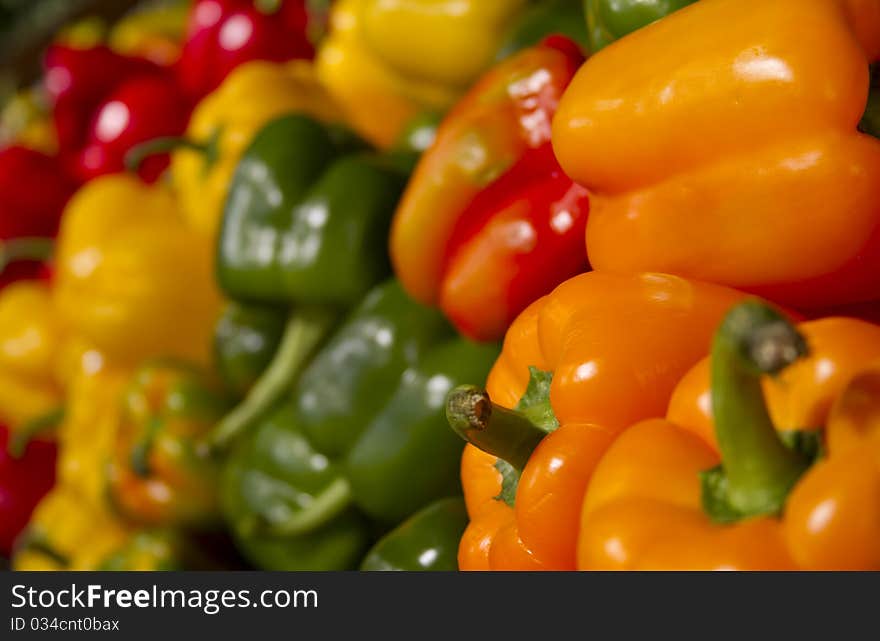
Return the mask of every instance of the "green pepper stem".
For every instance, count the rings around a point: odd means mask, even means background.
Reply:
[[[294,381],[315,350],[332,328],[335,320],[335,314],[329,309],[316,307],[294,311],[288,319],[280,345],[270,364],[252,387],[246,398],[217,424],[209,440],[211,447],[215,449],[223,449],[250,427],[275,405],[286,393],[291,391]]]
[[[207,164],[211,165],[216,161],[217,149],[217,142],[216,137],[204,142],[196,141],[184,136],[167,136],[156,138],[137,145],[130,149],[124,157],[124,165],[128,171],[137,171],[146,158],[154,155],[168,153],[178,149],[187,149],[204,154]]]
[[[488,453],[502,459],[521,472],[524,468],[532,453],[547,433],[520,412],[502,407],[492,402],[486,391],[472,385],[464,385],[457,388],[451,392],[447,400],[446,412],[448,421],[453,430],[466,441]]]
[[[24,453],[29,442],[38,435],[57,427],[64,418],[65,410],[63,406],[54,409],[27,422],[14,431],[9,440],[7,446],[7,450],[10,456],[16,459],[20,458]]]
[[[37,237],[22,237],[0,242],[0,274],[13,262],[29,260],[34,261],[45,261],[51,257],[54,247],[54,242],[53,238]]]
[[[806,341],[779,312],[759,301],[748,301],[734,308],[727,316],[715,336],[712,349],[712,400],[717,438],[722,456],[723,467],[728,480],[728,503],[745,516],[780,513],[790,489],[809,465],[805,458],[785,446],[774,427],[766,405],[761,384],[761,377],[768,374],[775,375],[808,353]]]
[[[266,524],[265,532],[270,535],[281,537],[291,537],[311,532],[327,523],[347,509],[353,500],[353,495],[351,486],[347,479],[340,477],[332,482],[329,486],[316,496],[310,504],[301,510],[292,513],[285,519]]]
[[[147,424],[144,436],[133,445],[130,456],[130,463],[135,474],[141,478],[148,478],[151,473],[150,459],[156,440],[163,426],[164,422],[160,417],[152,417]]]

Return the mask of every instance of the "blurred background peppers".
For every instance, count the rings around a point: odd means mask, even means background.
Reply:
[[[264,420],[239,444],[226,466],[223,486],[224,508],[243,554],[259,567],[280,570],[336,570],[356,568],[379,533],[411,516],[434,500],[460,493],[455,464],[461,453],[461,444],[445,427],[444,405],[447,392],[470,376],[484,377],[497,353],[495,346],[479,346],[456,337],[440,315],[411,301],[393,279],[371,291],[303,371],[283,407]],[[417,567],[425,550],[443,550],[444,557],[435,561],[448,567],[450,551],[463,528],[461,513],[448,507],[418,517],[402,530],[388,534],[368,562]],[[422,523],[426,520],[438,527],[437,531]]]
[[[65,204],[76,189],[76,181],[68,176],[57,156],[51,156],[41,151],[14,144],[0,150],[0,199],[4,205],[0,218],[0,287],[21,278],[30,278],[38,275],[44,262],[51,256],[51,240],[57,233]]]
[[[572,182],[559,168],[550,146],[550,126],[559,99],[583,59],[575,42],[555,37],[504,60],[484,76],[443,120],[435,143],[419,163],[395,215],[390,242],[395,271],[409,293],[425,304],[439,305],[461,332],[478,340],[497,340],[520,311],[565,279],[589,267],[582,240],[589,207],[588,191]]]
[[[586,62],[560,104],[554,124],[553,146],[564,171],[595,193],[587,235],[587,250],[594,268],[614,272],[658,270],[743,288],[796,308],[817,308],[880,298],[880,208],[877,204],[880,181],[880,141],[855,129],[865,109],[869,86],[868,65],[879,54],[876,3],[825,0],[816,3],[712,0],[698,2],[628,36]]]
[[[33,420],[46,415],[62,406],[64,395],[60,358],[62,331],[56,315],[49,286],[45,281],[23,280],[0,289],[0,421],[15,431]]]
[[[231,184],[217,247],[217,275],[222,290],[234,300],[275,306],[289,317],[274,359],[243,402],[222,421],[217,431],[217,441],[230,440],[288,390],[302,365],[325,338],[341,314],[359,302],[370,289],[391,271],[384,243],[390,219],[408,175],[390,159],[367,150],[362,143],[349,134],[302,115],[288,115],[271,122],[258,133],[240,161]]]
[[[45,86],[50,99],[61,155],[68,160],[71,173],[83,180],[124,170],[124,156],[134,145],[159,136],[181,134],[186,125],[191,106],[178,87],[171,71],[145,59],[125,56],[103,45],[82,49],[56,43],[47,52],[45,62]],[[168,156],[155,158],[142,167],[142,177],[153,181],[168,164]]]
[[[115,442],[107,469],[110,499],[115,509],[132,522],[152,526],[167,526],[206,530],[220,523],[219,502],[216,489],[218,464],[210,455],[207,439],[210,430],[228,407],[227,400],[199,369],[180,363],[156,362],[146,364],[137,370],[121,397],[122,407],[115,433]]]
[[[231,71],[243,63],[254,60],[283,61],[298,58],[312,58],[314,49],[308,37],[309,15],[307,0],[194,0],[189,15],[186,35],[177,69],[181,86],[192,99],[199,99],[216,89]]]
[[[620,38],[664,17],[677,10],[693,3],[697,0],[583,0],[584,12],[586,17],[590,50],[595,53]]]
[[[210,362],[213,327],[220,305],[212,269],[212,244],[186,225],[172,192],[163,184],[148,186],[129,174],[116,174],[91,181],[75,195],[66,209],[58,244],[53,295],[58,315],[71,332],[88,339],[111,363],[134,367],[148,357],[177,357],[203,364]]]
[[[179,196],[183,213],[192,226],[213,240],[219,228],[226,196],[233,173],[243,153],[256,133],[268,122],[286,113],[301,112],[327,122],[341,120],[340,112],[324,89],[316,80],[311,66],[306,62],[276,63],[258,61],[243,65],[233,71],[220,87],[200,102],[192,115],[183,140],[159,140],[146,149],[177,148],[172,157],[172,181]]]
[[[21,452],[10,452],[10,430],[5,426],[0,426],[0,556],[9,558],[15,541],[28,522],[34,509],[39,501],[50,489],[54,483],[56,450],[54,443],[44,440],[32,439]]]
[[[476,77],[490,65],[502,43],[507,30],[526,4],[525,0],[470,0],[454,3],[384,1],[376,0],[337,0],[331,9],[329,34],[320,47],[316,62],[320,78],[345,110],[347,120],[358,133],[380,147],[388,147],[396,141],[406,123],[423,110],[443,111],[450,107]]]

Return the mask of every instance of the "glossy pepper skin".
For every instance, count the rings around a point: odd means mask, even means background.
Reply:
[[[186,35],[177,69],[180,84],[192,98],[199,99],[217,88],[233,70],[242,64],[253,60],[282,61],[298,58],[311,58],[315,52],[308,38],[309,17],[306,0],[279,0],[272,9],[267,6],[271,3],[262,3],[251,0],[196,0],[191,7],[186,30]]]
[[[290,115],[271,122],[259,132],[244,155],[231,184],[218,245],[217,277],[224,292],[232,298],[270,303],[290,301],[348,306],[358,301],[389,270],[386,253],[380,249],[387,234],[390,213],[394,208],[408,176],[378,155],[357,152],[361,143],[304,115]],[[265,237],[273,239],[267,248]]]
[[[580,70],[560,104],[554,124],[553,145],[564,171],[595,193],[587,233],[587,250],[594,268],[618,273],[657,270],[746,289],[779,303],[807,309],[876,299],[880,293],[880,208],[877,203],[880,168],[880,141],[856,131],[868,96],[868,65],[880,52],[880,2],[834,0],[703,0],[635,33],[590,59]]]
[[[831,406],[853,377],[880,359],[880,327],[874,323],[847,317],[827,317],[799,323],[797,328],[808,344],[810,353],[790,365],[774,376],[762,378],[762,389],[770,416],[777,429],[784,432],[810,431],[816,434],[827,424]],[[677,385],[671,398],[666,417],[669,421],[693,432],[712,448],[719,451],[712,409],[712,392],[710,382],[711,360],[707,357],[692,368]]]
[[[440,306],[461,332],[478,340],[497,340],[520,311],[562,281],[589,267],[582,243],[589,205],[588,191],[575,184],[559,169],[550,146],[550,124],[561,96],[583,58],[574,42],[557,38],[520,52],[496,66],[477,83],[443,121],[434,144],[422,157],[395,215],[390,242],[395,271],[409,293],[422,303]]]
[[[8,558],[11,554],[15,540],[27,524],[32,512],[37,504],[53,485],[55,474],[56,446],[51,441],[34,439],[28,442],[24,451],[13,456],[9,450],[11,431],[5,426],[0,426],[0,555]]]
[[[844,335],[815,348],[790,324],[763,304],[749,303],[731,311],[715,338],[712,354],[712,398],[717,444],[714,448],[694,432],[668,421],[656,420],[637,424],[622,434],[596,468],[583,505],[578,555],[581,569],[877,570],[880,566],[880,501],[880,471],[873,418],[876,414],[876,369],[868,366],[840,391],[841,383],[816,386],[804,373],[820,369],[816,364],[827,356],[830,363],[851,367],[854,354],[845,337],[848,330],[863,331],[846,319],[830,319]],[[824,443],[827,453],[816,462],[782,443],[761,389],[761,376],[782,371],[808,354],[811,361],[793,378],[807,387],[788,393],[796,398],[801,394],[825,408]],[[610,536],[616,541],[613,551],[607,546]],[[724,485],[706,481],[723,477]]]
[[[164,185],[148,186],[129,174],[116,174],[91,181],[75,195],[66,209],[58,242],[54,288],[54,300],[59,317],[73,333],[88,340],[114,364],[135,366],[147,358],[160,356],[177,357],[199,363],[208,363],[214,322],[219,309],[219,298],[213,280],[210,243],[185,224],[171,191]]]
[[[275,357],[243,401],[217,427],[213,441],[217,447],[227,443],[287,393],[294,379],[343,313],[359,303],[372,287],[386,278],[390,270],[385,244],[392,214],[407,178],[411,163],[408,154],[379,154],[368,150],[362,142],[338,127],[328,127],[305,115],[288,115],[268,123],[254,138],[238,166],[231,185],[218,242],[216,274],[221,287],[231,299],[276,306],[289,314]]]
[[[462,498],[447,498],[436,502],[421,510],[376,543],[361,563],[360,569],[364,571],[454,571],[458,569],[457,554],[459,541],[468,523],[467,512]]]
[[[263,569],[355,569],[373,540],[376,529],[397,524],[432,501],[458,492],[455,465],[461,446],[444,428],[443,409],[446,393],[469,375],[484,376],[496,352],[492,347],[474,345],[454,337],[440,315],[410,301],[395,281],[389,281],[371,292],[303,371],[289,402],[242,440],[224,471],[224,509],[244,555]]]
[[[172,155],[171,175],[176,190],[180,195],[182,210],[192,226],[213,240],[218,231],[229,184],[239,160],[256,133],[271,120],[290,112],[302,112],[327,122],[341,121],[341,114],[331,98],[315,78],[311,66],[303,62],[280,64],[257,61],[240,66],[230,74],[219,88],[201,101],[194,111],[186,132],[187,144],[180,146]]]
[[[692,4],[697,0],[582,0],[588,28],[590,50],[595,53],[617,40],[688,5]]]
[[[492,62],[508,26],[526,4],[523,0],[469,0],[454,3],[419,0],[414,1],[338,0],[331,9],[329,35],[321,45],[316,62],[320,77],[347,112],[346,120],[361,135],[380,147],[387,148],[395,142],[406,123],[424,109],[440,111],[447,109]]]
[[[37,276],[47,255],[41,255],[50,249],[47,242],[31,242],[31,240],[51,239],[57,233],[62,212],[66,203],[77,187],[76,181],[68,175],[59,158],[19,145],[13,145],[0,150],[0,199],[3,203],[3,212],[0,218],[0,287],[19,279]]]
[[[242,398],[259,378],[262,373],[270,364],[281,342],[285,327],[286,313],[282,310],[271,307],[238,303],[233,301],[227,304],[215,327],[214,342],[214,366],[232,393]]]
[[[211,458],[206,442],[209,431],[228,408],[229,403],[201,371],[185,364],[156,362],[142,366],[133,376],[122,396],[119,422],[115,431],[115,446],[107,467],[107,475],[110,499],[116,510],[135,523],[148,526],[162,526],[204,529],[219,521],[219,501],[216,489],[219,473],[216,461]]]
[[[145,75],[160,75],[164,72],[160,67],[144,59],[120,55],[104,45],[82,49],[61,45],[52,45],[47,51],[44,63],[44,82],[50,102],[60,151],[80,150],[84,144],[97,109],[110,93],[126,80]]]
[[[15,429],[34,419],[47,414],[63,404],[63,390],[58,374],[58,358],[61,330],[55,315],[49,286],[44,281],[19,281],[0,290],[0,421]]]
[[[77,152],[77,160],[74,164],[76,175],[83,182],[102,175],[120,172],[126,168],[125,162],[126,154],[137,145],[161,136],[176,136],[182,134],[186,128],[191,108],[189,101],[184,97],[171,75],[148,74],[121,82],[96,108],[82,149]],[[149,182],[154,182],[169,165],[169,156],[165,154],[152,156],[139,165],[138,172],[143,179]]]
[[[461,476],[471,522],[460,543],[459,562],[461,570],[574,570],[577,530],[581,503],[592,469],[615,435],[639,419],[663,414],[676,383],[708,349],[714,330],[726,311],[743,296],[727,288],[659,274],[623,276],[592,272],[568,280],[522,313],[507,332],[503,350],[486,381],[493,409],[487,414],[501,418],[502,437],[494,443],[486,440],[494,431],[481,433],[468,427],[468,421],[491,403],[483,394],[464,394],[465,403],[449,413],[451,422],[469,440],[495,455],[467,445],[462,459]],[[499,452],[509,464],[499,466]]]

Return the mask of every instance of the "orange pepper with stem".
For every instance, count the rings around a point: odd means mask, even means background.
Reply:
[[[785,432],[821,430],[826,424],[832,404],[852,377],[865,367],[880,359],[880,326],[858,319],[839,317],[830,317],[799,323],[798,328],[810,347],[810,354],[789,366],[776,376],[762,378],[762,386],[772,421],[778,430]],[[672,395],[666,417],[670,421],[694,433],[717,452],[718,448],[712,411],[712,393],[710,381],[711,360],[707,357],[694,366],[681,380]]]
[[[840,392],[846,371],[859,367],[845,333],[863,330],[856,321],[833,319],[840,336],[809,348],[809,338],[764,304],[749,302],[731,310],[714,339],[711,365],[713,410],[718,450],[702,437],[666,419],[638,423],[618,437],[596,468],[584,500],[578,545],[578,566],[587,569],[880,570],[880,450],[871,418],[879,411],[875,369],[859,376]],[[810,400],[811,414],[827,414],[828,399],[836,399],[824,425],[828,455],[812,464],[816,456],[785,442],[771,417],[773,404],[784,393]],[[797,389],[777,389],[765,396],[762,377],[786,371],[795,366],[789,383]],[[840,367],[841,376],[821,375],[818,386],[814,378],[818,370]],[[875,333],[868,349],[877,350],[879,336]]]
[[[701,0],[604,48],[583,65],[561,101],[553,126],[553,145],[564,171],[594,194],[586,235],[588,254],[594,269],[623,273],[656,270],[738,287],[794,308],[809,309],[880,299],[880,141],[856,130],[869,96],[869,63],[880,55],[880,0]]]
[[[752,300],[732,308],[713,341],[711,404],[717,412],[717,441],[691,424],[679,425],[668,418],[645,420],[623,431],[567,422],[548,435],[541,434],[548,421],[547,409],[524,401],[514,412],[492,404],[487,395],[464,390],[458,399],[470,402],[463,412],[450,405],[450,415],[467,438],[490,451],[504,453],[513,468],[523,469],[513,510],[490,500],[497,491],[489,483],[492,461],[488,454],[469,449],[462,465],[472,522],[462,541],[462,566],[477,569],[703,569],[773,570],[880,569],[880,401],[880,364],[875,360],[880,344],[880,328],[854,319],[834,318],[800,324],[801,333],[775,309]],[[689,421],[705,403],[705,393],[686,376],[676,391],[670,414]],[[545,551],[555,542],[558,555],[555,565]],[[523,398],[540,397],[533,385]],[[826,430],[800,431],[801,423]],[[823,436],[827,457],[815,462],[821,455]],[[558,562],[575,554],[576,562]],[[780,376],[768,384],[767,373]],[[684,412],[685,398],[694,407]]]
[[[677,380],[707,351],[712,333],[725,312],[743,296],[734,290],[660,274],[623,276],[592,272],[570,279],[522,313],[507,332],[504,348],[488,379],[488,395],[469,387],[450,397],[448,412],[451,423],[472,444],[466,447],[462,461],[462,482],[471,522],[464,535],[459,550],[460,569],[573,569],[581,501],[593,468],[616,434],[636,420],[663,414]],[[501,434],[492,441],[494,430],[478,428],[491,417]]]

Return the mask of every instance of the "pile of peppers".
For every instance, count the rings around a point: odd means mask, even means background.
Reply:
[[[43,75],[0,110],[0,423],[0,555],[19,570],[279,570],[283,571],[880,570],[880,0],[178,0],[170,4],[144,4],[114,25],[69,24],[44,48]]]

